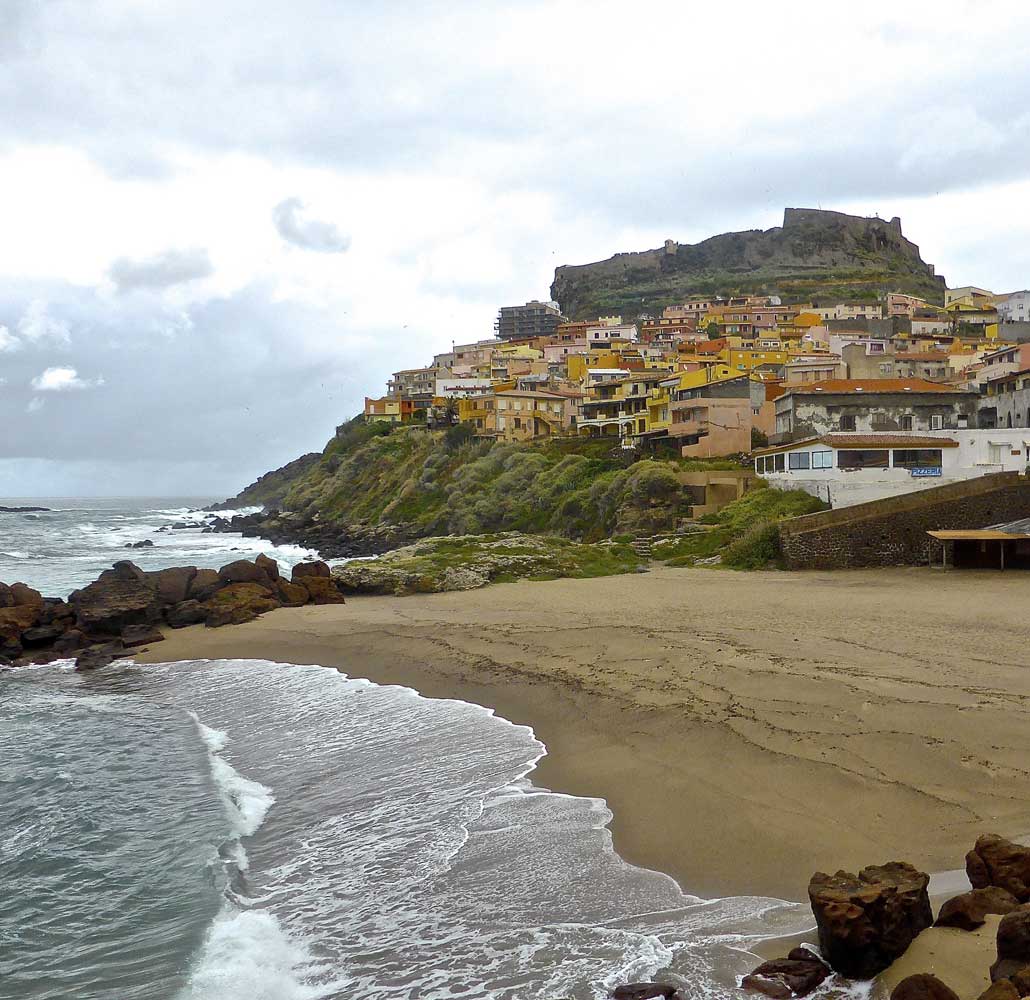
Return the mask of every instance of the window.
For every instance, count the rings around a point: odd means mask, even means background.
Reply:
[[[838,455],[838,467],[843,469],[889,468],[889,450],[839,450]]]
[[[793,470],[810,469],[810,454],[806,452],[789,453],[789,468]]]
[[[944,419],[942,414],[932,414],[930,417],[930,429],[934,430],[943,428],[944,424]]]
[[[785,471],[785,462],[783,453],[779,453],[774,456],[774,471],[780,472]]]
[[[850,414],[840,415],[839,422],[839,429],[842,431],[856,431],[856,419],[855,415]]]
[[[825,450],[827,451],[819,451],[811,453],[811,467],[814,469],[827,469],[833,467],[833,451]]]
[[[879,366],[879,370],[881,375],[887,376],[891,375],[892,371],[892,367],[891,363],[881,363]]]
[[[911,431],[913,428],[913,418],[911,414],[901,415],[899,419],[899,429],[903,431]]]
[[[912,449],[910,450],[894,450],[893,455],[893,464],[895,468],[932,467],[942,467],[942,451],[938,449]]]

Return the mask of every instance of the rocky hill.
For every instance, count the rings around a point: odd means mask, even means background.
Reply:
[[[865,218],[821,210],[786,208],[782,227],[723,234],[692,245],[668,241],[663,248],[634,253],[622,253],[601,262],[557,267],[550,295],[572,319],[584,319],[615,312],[635,317],[643,312],[655,313],[692,295],[779,294],[785,302],[811,301],[869,300],[886,291],[902,291],[942,304],[945,282],[920,256],[919,247],[903,236],[900,219]]]
[[[313,452],[304,455],[280,468],[264,474],[234,497],[228,499],[219,504],[212,505],[210,510],[230,510],[253,506],[272,507],[278,506],[294,483],[318,463],[322,457],[321,453]]]

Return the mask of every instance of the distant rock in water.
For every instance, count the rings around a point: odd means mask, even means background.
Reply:
[[[52,510],[49,508],[38,506],[10,507],[6,506],[0,506],[0,513],[25,513],[48,512]]]
[[[131,549],[139,549],[153,547],[154,544],[152,540],[148,539],[143,540],[131,543],[125,543],[124,548]]]

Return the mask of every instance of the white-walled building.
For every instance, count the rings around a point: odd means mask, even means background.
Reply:
[[[1001,322],[1014,322],[1030,320],[1030,290],[1020,290],[996,298],[996,306],[998,313],[998,317]]]
[[[833,433],[755,452],[755,471],[777,489],[800,489],[839,508],[999,472],[1024,472],[1030,463],[1030,428],[1016,429],[975,429],[922,432],[918,434],[882,433]]]

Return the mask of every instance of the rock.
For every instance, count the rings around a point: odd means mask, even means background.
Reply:
[[[78,655],[75,662],[75,668],[76,672],[90,671],[107,665],[116,659],[125,655],[125,651],[120,641],[111,643],[91,645]]]
[[[151,625],[143,624],[139,625],[131,625],[122,630],[121,637],[122,644],[127,648],[135,647],[157,642],[163,641],[165,637],[157,628]]]
[[[147,573],[147,577],[155,589],[159,600],[164,604],[176,604],[186,601],[190,585],[196,576],[198,571],[195,567],[173,567]]]
[[[20,642],[23,633],[37,624],[42,616],[42,608],[30,605],[22,605],[0,609],[0,641]],[[9,652],[3,655],[11,655]]]
[[[296,585],[303,587],[308,594],[311,602],[317,605],[338,604],[345,604],[345,598],[338,588],[334,579],[321,576],[304,576],[295,581]]]
[[[25,513],[48,512],[52,509],[38,506],[0,506],[0,512],[5,513]]]
[[[4,583],[0,583],[0,609],[14,606],[14,599],[9,586]]]
[[[189,584],[186,598],[202,602],[207,600],[225,585],[217,571],[209,569],[198,569]]]
[[[1009,977],[1010,981],[1020,997],[1025,997],[1030,996],[1030,966],[1026,966]]]
[[[293,582],[301,582],[302,578],[317,577],[329,578],[331,575],[330,567],[323,561],[318,560],[316,561],[303,562],[294,566],[292,570],[292,578]]]
[[[991,978],[994,982],[1012,976],[1030,964],[1030,904],[1023,904],[1002,918],[997,930],[997,960],[991,968]]]
[[[1001,979],[994,983],[979,997],[979,1000],[1018,1000],[1019,996],[1019,992],[1009,979]]]
[[[819,931],[820,951],[834,970],[849,977],[867,979],[880,973],[905,952],[913,939],[934,921],[927,892],[929,876],[906,863],[893,862],[885,865],[865,867],[858,875],[842,871],[833,876],[818,872],[810,880],[809,895]]]
[[[617,987],[610,993],[611,1000],[651,1000],[651,998],[662,998],[668,1000],[678,996],[676,986],[670,984],[653,982],[627,984]]]
[[[489,574],[480,568],[472,566],[454,566],[446,568],[441,576],[441,590],[448,591],[459,591],[475,589],[488,585],[490,581]]]
[[[298,607],[307,604],[310,598],[309,591],[305,586],[279,578],[276,582],[277,591],[280,601],[284,607]],[[307,578],[312,580],[317,578]]]
[[[270,591],[274,590],[274,584],[263,568],[247,560],[237,560],[222,567],[218,572],[218,577],[226,584],[247,583],[259,585]]]
[[[25,630],[22,634],[20,640],[24,646],[39,646],[52,642],[65,633],[65,627],[59,624],[50,624],[48,625],[38,625]]]
[[[23,606],[40,607],[44,606],[44,599],[40,592],[30,587],[23,583],[17,582],[10,586],[10,593],[15,607]]]
[[[80,630],[73,628],[66,631],[54,641],[53,648],[57,653],[67,653],[82,648],[88,641],[84,633]]]
[[[987,834],[978,838],[974,847],[966,856],[966,872],[974,889],[996,886],[1007,890],[1021,902],[1030,901],[1030,848],[1019,845],[994,834]]]
[[[787,958],[764,962],[742,980],[741,986],[780,1000],[794,996],[799,997],[811,993],[831,974],[831,970],[808,949],[794,949]]]
[[[143,571],[130,562],[122,561],[114,564],[113,569],[104,571],[96,581],[71,595],[68,600],[74,609],[78,626],[88,633],[103,633],[118,635],[127,625],[151,623],[159,619],[161,604],[155,588]]]
[[[274,582],[280,578],[280,572],[278,566],[277,561],[261,553],[255,558],[255,565],[266,573],[269,579]]]
[[[890,1000],[960,1000],[953,990],[932,974],[917,974],[908,976],[897,985],[892,992]]]
[[[125,544],[123,548],[134,549],[139,549],[153,547],[154,543],[150,539],[146,539],[139,541]]]
[[[173,628],[181,628],[200,623],[204,621],[207,615],[207,610],[198,600],[188,599],[165,609],[165,618],[169,626]]]
[[[204,623],[209,627],[218,627],[229,624],[240,624],[251,620],[264,613],[280,606],[278,601],[271,596],[267,588],[255,583],[234,583],[222,589],[205,603],[206,614]]]
[[[993,886],[975,889],[948,900],[941,907],[935,925],[941,927],[951,927],[971,931],[983,925],[987,914],[1007,914],[1020,906],[1018,901],[1009,891]]]

